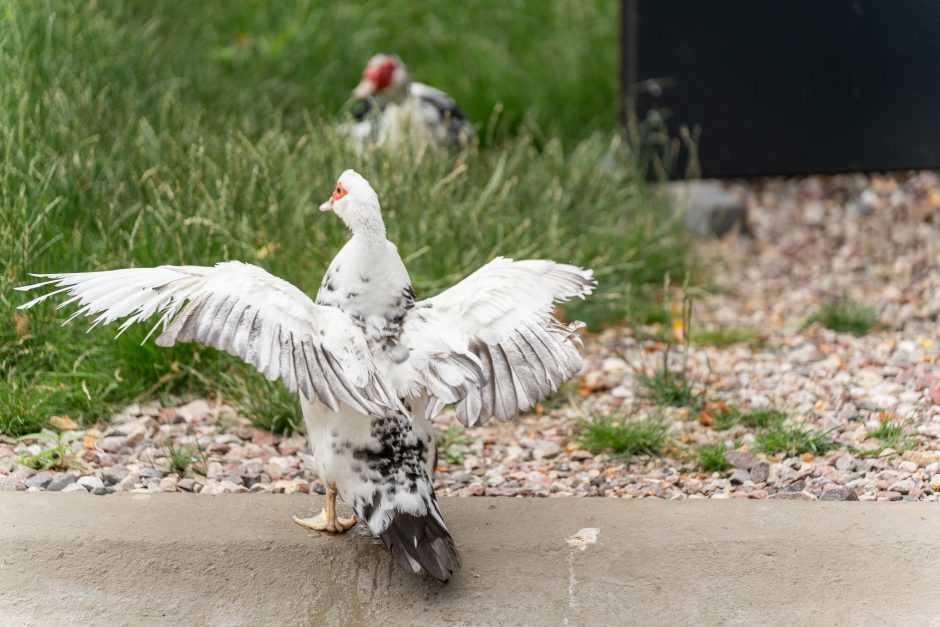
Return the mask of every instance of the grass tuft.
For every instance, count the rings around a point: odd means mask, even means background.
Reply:
[[[687,379],[684,373],[671,371],[667,369],[657,369],[651,374],[641,374],[637,376],[637,381],[640,387],[640,397],[662,406],[684,407],[696,410],[702,405],[702,396],[695,388],[692,382]]]
[[[765,428],[780,424],[787,418],[787,414],[779,409],[771,408],[743,411],[736,407],[730,407],[712,413],[715,419],[714,429],[719,430],[726,430],[736,426],[743,426],[751,428]]]
[[[786,426],[777,422],[764,432],[756,435],[757,446],[767,454],[777,454],[796,455],[806,453],[817,455],[833,449],[837,446],[828,436],[828,432],[819,432],[803,425]]]
[[[729,469],[731,465],[726,458],[726,447],[720,444],[699,447],[696,454],[696,459],[699,466],[706,472],[721,472]]]
[[[831,330],[842,333],[850,333],[857,336],[865,335],[879,326],[878,318],[872,308],[862,307],[848,299],[844,298],[836,302],[824,305],[807,319],[807,325],[817,323]]]
[[[579,441],[584,448],[592,452],[612,451],[616,455],[626,456],[639,455],[656,455],[662,452],[667,439],[668,430],[666,426],[651,420],[629,420],[610,417],[579,421]]]
[[[893,448],[897,450],[903,447],[904,441],[904,434],[903,425],[899,422],[888,420],[884,420],[878,428],[868,433],[869,437],[874,438],[880,441],[884,448]]]
[[[692,335],[691,339],[694,344],[714,346],[722,349],[742,342],[752,346],[761,346],[764,341],[764,336],[759,330],[745,327],[720,326],[707,329],[696,330]]]

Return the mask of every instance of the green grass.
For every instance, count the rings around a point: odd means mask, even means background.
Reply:
[[[692,333],[691,341],[695,344],[712,346],[723,348],[741,343],[745,343],[754,346],[760,346],[765,338],[759,330],[747,327],[725,326],[719,326],[706,329],[699,329]]]
[[[338,220],[315,211],[343,169],[354,166],[374,184],[380,196],[390,235],[406,260],[419,297],[432,295],[498,254],[519,258],[543,256],[594,267],[602,287],[587,302],[572,304],[565,313],[596,326],[632,315],[638,297],[668,275],[683,276],[689,264],[689,244],[641,179],[638,168],[614,130],[617,53],[616,1],[482,2],[472,10],[429,10],[414,2],[314,3],[123,1],[40,0],[2,5],[0,16],[0,396],[0,433],[19,434],[37,431],[49,415],[67,413],[84,425],[108,414],[110,408],[144,397],[210,390],[238,405],[262,427],[289,432],[300,424],[297,399],[229,356],[187,344],[168,350],[140,342],[147,329],[134,329],[113,341],[114,327],[86,334],[85,320],[60,327],[68,312],[46,305],[18,314],[14,308],[27,298],[11,288],[29,282],[28,272],[82,271],[165,264],[210,264],[230,258],[258,264],[313,294],[329,261],[348,235]],[[396,50],[416,75],[455,94],[481,131],[481,149],[456,162],[428,155],[354,155],[333,127],[365,60],[376,50]]]
[[[899,422],[887,420],[881,423],[878,428],[868,433],[869,437],[874,438],[880,441],[884,448],[890,448],[899,449],[903,447],[904,441],[904,434],[903,425]]]
[[[445,460],[451,464],[462,464],[464,460],[462,447],[472,444],[473,440],[466,432],[465,428],[458,424],[451,424],[447,428],[441,435],[438,440],[438,450]]]
[[[640,388],[640,397],[662,406],[684,407],[695,410],[699,409],[702,403],[702,396],[696,389],[693,382],[689,380],[683,372],[660,368],[655,370],[650,374],[643,373],[637,376],[637,382]]]
[[[736,426],[743,426],[751,428],[767,428],[781,423],[787,418],[787,414],[779,409],[771,408],[743,411],[736,407],[729,407],[728,409],[712,412],[715,419],[714,429],[719,430],[726,430]]]
[[[870,308],[862,307],[845,297],[836,302],[825,304],[807,319],[807,325],[817,323],[831,330],[842,333],[850,333],[857,336],[865,335],[879,326],[879,321],[874,311]]]
[[[192,465],[195,460],[191,451],[186,448],[169,447],[168,451],[171,471],[181,475]]]
[[[706,472],[720,472],[729,469],[731,465],[726,458],[726,448],[723,444],[712,445],[699,447],[696,453],[696,463]]]
[[[828,436],[828,432],[819,432],[803,425],[786,426],[778,423],[773,425],[764,432],[757,434],[755,438],[758,447],[768,454],[779,454],[796,455],[806,453],[817,455],[833,449],[837,446]]]
[[[662,452],[667,440],[668,428],[664,425],[652,420],[631,420],[618,417],[599,417],[592,420],[583,420],[579,422],[579,441],[585,449],[595,453],[609,451],[621,456],[644,455],[656,455]]]

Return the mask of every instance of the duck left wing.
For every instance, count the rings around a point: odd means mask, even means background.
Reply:
[[[429,397],[426,416],[430,418],[446,404],[454,403],[458,420],[466,426],[483,423],[491,417],[505,421],[545,399],[580,369],[582,362],[577,346],[580,342],[576,332],[583,324],[576,322],[567,325],[554,317],[554,305],[572,298],[588,296],[596,286],[592,271],[547,260],[514,260],[498,257],[441,294],[415,304],[405,319],[401,341],[410,351],[406,364],[412,371],[407,375],[420,385]]]
[[[177,342],[193,341],[228,352],[253,366],[270,380],[280,379],[291,391],[299,391],[312,402],[319,400],[336,412],[341,402],[363,414],[381,415],[398,403],[376,372],[362,331],[348,314],[334,307],[318,305],[296,287],[258,267],[232,260],[211,267],[193,266],[166,266],[94,272],[32,275],[49,280],[15,289],[25,291],[44,287],[56,288],[18,307],[24,310],[61,293],[69,297],[57,307],[77,303],[79,307],[66,323],[80,316],[96,316],[91,328],[125,318],[118,335],[137,322],[159,315],[147,338],[160,328],[157,345],[170,346]]]

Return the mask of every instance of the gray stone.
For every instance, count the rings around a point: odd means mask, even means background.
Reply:
[[[835,459],[834,465],[837,470],[841,471],[845,471],[850,470],[853,466],[855,462],[855,457],[847,453],[842,455]]]
[[[127,446],[127,438],[123,436],[111,436],[102,438],[98,441],[97,445],[100,450],[110,453],[118,453],[122,447]]]
[[[4,477],[0,477],[0,492],[8,491],[12,492],[17,490],[17,482],[10,478]]]
[[[198,399],[176,409],[176,413],[188,423],[191,423],[212,411],[207,401],[203,399]]]
[[[99,496],[112,494],[116,491],[110,487],[106,487],[102,486],[102,487],[95,488],[92,492],[93,495]]]
[[[770,467],[769,463],[761,461],[753,466],[749,472],[751,479],[754,483],[764,483],[768,481]]]
[[[730,482],[735,485],[739,485],[751,480],[751,477],[748,471],[740,468],[734,470],[730,477]]]
[[[757,463],[757,459],[751,452],[732,450],[725,453],[726,460],[736,469],[750,470]]]
[[[451,473],[449,477],[451,481],[462,483],[468,483],[473,480],[473,476],[468,473],[464,471],[455,471],[457,472]]]
[[[71,474],[63,474],[57,476],[51,481],[47,487],[47,490],[52,491],[59,491],[76,482],[78,476]]]
[[[83,486],[92,491],[98,488],[104,487],[102,480],[94,476],[83,476],[78,479],[77,483]]]
[[[157,468],[147,467],[138,469],[137,473],[139,477],[143,478],[152,479],[158,479],[163,478],[166,474],[166,472]]]
[[[114,466],[102,469],[102,479],[106,485],[114,485],[120,483],[126,475],[126,468],[120,465],[116,465]]]
[[[906,494],[913,490],[916,486],[915,482],[911,479],[905,479],[895,483],[889,487],[889,490],[893,492],[898,492],[902,494]]]
[[[27,488],[46,488],[51,483],[54,478],[54,473],[49,471],[41,472],[27,479],[26,484]]]
[[[544,440],[533,440],[533,457],[536,459],[546,458],[546,459],[555,457],[562,452],[562,447],[554,442]]]
[[[60,493],[66,493],[77,492],[88,493],[85,487],[77,483],[72,483],[62,489]]]
[[[191,492],[193,491],[196,484],[195,480],[191,478],[183,478],[177,482],[177,488],[180,490]]]
[[[667,183],[667,194],[670,208],[674,213],[682,216],[685,228],[691,232],[703,235],[715,235],[720,237],[735,230],[749,235],[747,206],[742,199],[726,191],[719,180],[693,180]]]
[[[821,496],[819,500],[824,501],[859,501],[858,496],[855,490],[851,488],[843,486],[839,486],[825,491]]]

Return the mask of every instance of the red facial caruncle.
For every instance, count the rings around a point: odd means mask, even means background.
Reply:
[[[383,90],[390,85],[396,66],[394,59],[390,58],[384,58],[378,63],[368,66],[363,73],[363,79],[371,81],[374,85],[375,92]]]
[[[339,181],[337,183],[332,195],[332,200],[334,203],[338,201],[347,195],[347,191]]]

